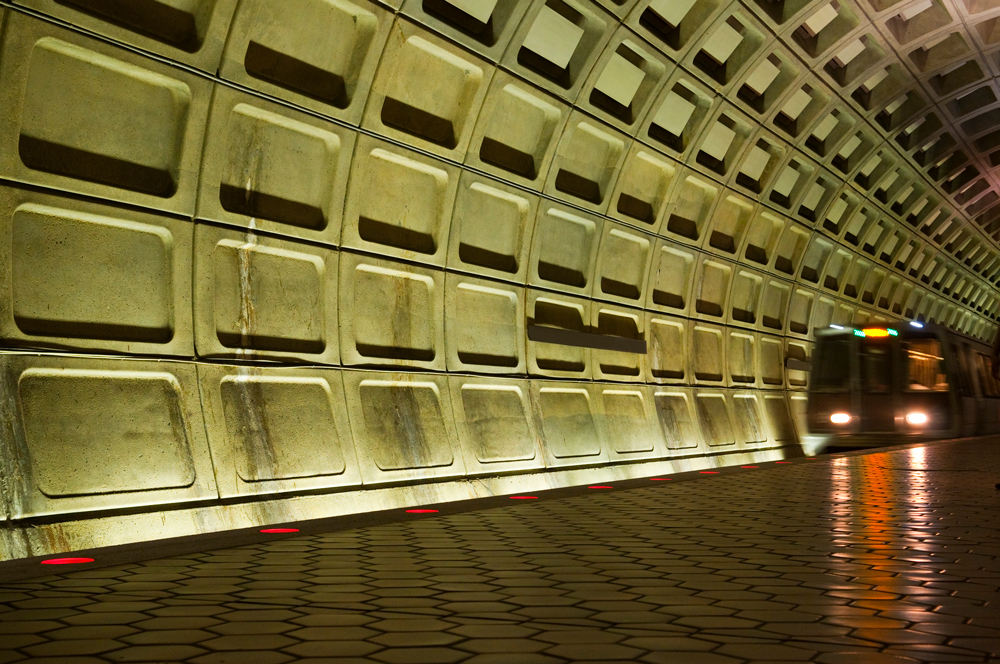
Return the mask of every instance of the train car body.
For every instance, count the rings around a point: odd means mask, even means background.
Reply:
[[[810,435],[824,438],[823,445],[862,447],[985,434],[1000,431],[1000,386],[991,376],[991,348],[980,341],[938,326],[904,322],[899,326],[827,329],[817,333],[811,368],[807,420]]]

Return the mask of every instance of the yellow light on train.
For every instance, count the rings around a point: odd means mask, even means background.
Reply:
[[[834,424],[848,424],[851,420],[851,416],[847,413],[839,412],[837,413],[833,413],[830,417],[830,421]]]
[[[864,337],[881,338],[890,336],[889,330],[882,328],[865,328],[862,330]]]
[[[916,411],[906,413],[905,421],[912,426],[921,426],[926,424],[929,419],[926,413]]]

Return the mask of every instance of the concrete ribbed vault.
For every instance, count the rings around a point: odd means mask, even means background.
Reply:
[[[407,0],[400,5],[352,0],[0,0],[0,340],[3,556],[11,557],[501,492],[773,458],[797,451],[813,333],[832,324],[932,320],[984,340],[994,336],[1000,274],[1000,87],[1000,3],[995,0],[888,2],[657,0]]]

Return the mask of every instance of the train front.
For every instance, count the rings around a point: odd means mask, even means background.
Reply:
[[[810,434],[821,439],[821,445],[859,447],[884,445],[953,435],[955,426],[954,402],[944,335],[937,329],[914,323],[899,327],[832,328],[818,333],[812,362],[807,417]]]

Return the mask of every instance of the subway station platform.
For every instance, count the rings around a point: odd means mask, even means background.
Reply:
[[[564,490],[466,505],[413,506],[423,513],[399,511],[369,523],[303,524],[298,533],[215,536],[202,551],[191,549],[192,540],[96,554],[94,563],[42,568],[38,560],[0,564],[0,662],[190,662],[199,664],[309,662],[532,664],[587,661],[710,664],[817,662],[824,664],[890,664],[1000,661],[1000,490],[1000,440],[990,438],[885,449]]]

